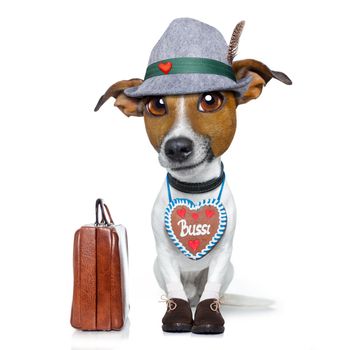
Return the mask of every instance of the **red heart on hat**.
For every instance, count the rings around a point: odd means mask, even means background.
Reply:
[[[158,68],[165,74],[168,74],[172,68],[172,63],[168,61],[169,62],[162,62],[158,64]]]
[[[189,247],[194,251],[196,251],[197,250],[200,243],[200,240],[189,240],[188,243]]]

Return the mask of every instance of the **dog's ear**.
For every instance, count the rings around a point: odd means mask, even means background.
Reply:
[[[287,75],[281,72],[275,71],[270,70],[266,65],[256,60],[250,59],[246,59],[233,62],[232,67],[235,73],[237,80],[250,76],[251,80],[247,89],[240,97],[237,97],[237,104],[243,104],[247,102],[260,96],[263,88],[272,78],[274,78],[288,85],[292,85],[292,82]]]
[[[94,110],[95,112],[99,110],[102,105],[111,97],[115,97],[115,101],[114,105],[120,109],[126,116],[143,116],[143,104],[141,99],[128,97],[123,92],[126,88],[133,87],[140,85],[144,81],[140,79],[131,79],[127,80],[120,81],[114,84],[108,88],[104,95],[102,95],[97,104]]]

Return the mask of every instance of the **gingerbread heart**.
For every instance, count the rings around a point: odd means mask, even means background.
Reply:
[[[165,227],[170,239],[181,252],[190,259],[197,260],[203,257],[207,254],[214,248],[221,238],[225,231],[227,222],[227,215],[225,209],[220,201],[216,199],[212,199],[204,200],[195,204],[191,201],[187,199],[178,198],[171,201],[166,209],[165,216]]]

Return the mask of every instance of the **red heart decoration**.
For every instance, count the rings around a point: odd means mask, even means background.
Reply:
[[[199,214],[197,213],[192,213],[192,216],[194,220],[198,220],[199,216]]]
[[[209,218],[213,217],[215,213],[214,212],[213,210],[207,209],[205,211],[206,216]]]
[[[200,243],[200,240],[189,240],[188,243],[189,247],[194,251],[196,251]]]
[[[172,68],[172,63],[170,62],[162,62],[158,64],[158,67],[164,74],[168,74]]]
[[[177,213],[181,218],[184,218],[186,213],[186,209],[182,208],[183,209],[179,209],[178,208]]]

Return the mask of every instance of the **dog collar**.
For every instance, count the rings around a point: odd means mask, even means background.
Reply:
[[[183,193],[198,194],[205,193],[213,190],[220,186],[223,183],[225,176],[223,163],[221,163],[221,171],[219,177],[210,180],[205,182],[199,183],[189,183],[180,181],[175,178],[169,173],[167,175],[167,179],[170,186]]]
[[[157,76],[167,75],[172,74],[186,74],[190,73],[211,74],[219,75],[224,76],[234,81],[236,81],[235,75],[231,66],[220,61],[215,60],[206,58],[190,57],[180,57],[176,58],[171,58],[156,62],[148,66],[145,76],[144,80]]]

